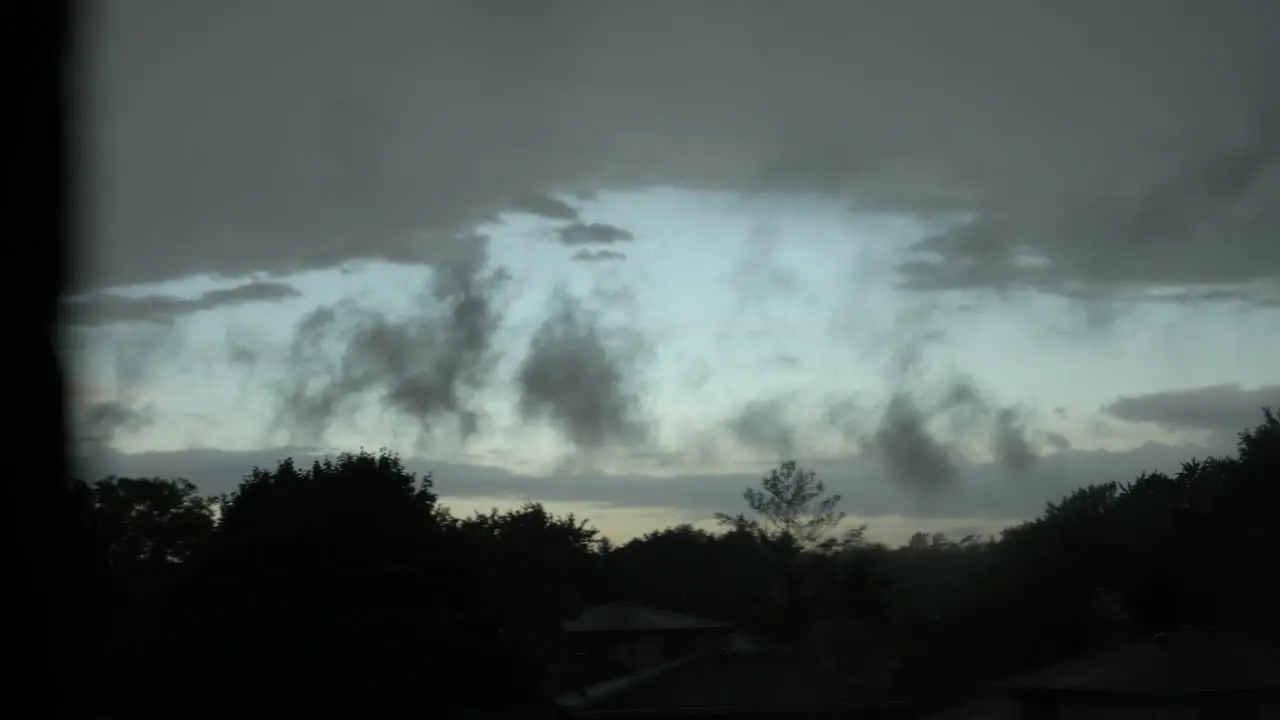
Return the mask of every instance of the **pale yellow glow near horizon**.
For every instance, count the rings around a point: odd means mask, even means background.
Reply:
[[[650,532],[684,523],[710,531],[716,531],[720,526],[710,514],[663,507],[620,507],[594,503],[543,501],[542,506],[555,515],[573,514],[578,521],[585,520],[616,544],[621,544]],[[1022,518],[917,518],[895,514],[879,516],[848,516],[844,522],[850,526],[866,524],[868,541],[883,543],[892,547],[904,545],[915,532],[946,533],[958,536],[966,534],[995,534],[1005,527],[1021,522]],[[495,508],[501,512],[519,507],[526,500],[512,497],[464,497],[441,496],[438,501],[459,516],[469,516],[476,512],[486,512]],[[726,510],[737,512],[733,507]]]

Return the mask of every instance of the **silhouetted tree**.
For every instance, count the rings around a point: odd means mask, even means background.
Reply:
[[[212,503],[200,495],[196,486],[187,480],[145,479],[111,477],[95,482],[91,491],[96,529],[105,545],[108,560],[116,567],[160,566],[188,561],[195,550],[211,536],[215,525]]]
[[[842,497],[837,494],[826,496],[825,484],[816,477],[816,472],[799,467],[795,461],[784,461],[761,480],[761,489],[745,488],[743,496],[750,510],[760,517],[753,518],[741,513],[733,515],[717,512],[717,518],[722,524],[735,529],[752,531],[771,541],[793,548],[797,551],[832,548],[840,545],[860,542],[865,531],[865,526],[848,529],[843,537],[830,536],[845,517],[845,512],[836,509]]]
[[[1280,596],[1262,567],[1280,550],[1270,524],[1277,501],[1277,455],[1280,450],[1280,424],[1269,409],[1261,425],[1241,434],[1237,456],[1191,460],[1175,475],[1147,472],[1131,482],[1107,481],[1081,488],[1048,505],[1043,515],[1005,531],[988,551],[989,558],[950,604],[950,611],[911,630],[902,678],[906,687],[919,694],[938,694],[1077,654],[1136,635],[1144,636],[1179,625],[1198,624],[1233,628],[1255,636],[1276,635],[1270,620]],[[902,559],[933,545],[920,537],[898,554]]]
[[[583,611],[594,586],[599,583],[599,558],[595,553],[598,531],[573,516],[556,517],[538,503],[527,502],[519,508],[505,512],[494,510],[458,520],[446,515],[447,540],[455,550],[464,549],[466,556],[478,560],[473,611],[479,612],[495,634],[493,643],[523,668],[522,673],[537,688],[546,688],[551,679],[548,672],[560,656],[561,623]]]
[[[553,688],[561,622],[592,602],[629,600],[728,621],[760,632],[786,648],[816,652],[854,672],[897,669],[899,689],[922,701],[1127,638],[1189,623],[1229,626],[1255,635],[1276,634],[1271,619],[1280,597],[1267,569],[1280,551],[1271,521],[1280,500],[1280,421],[1267,409],[1263,423],[1241,434],[1235,456],[1188,460],[1176,474],[1146,473],[1131,481],[1104,478],[1048,504],[1043,513],[992,538],[916,533],[904,547],[893,549],[865,542],[861,527],[838,533],[843,515],[814,474],[785,462],[744,494],[751,514],[719,515],[727,530],[716,534],[686,524],[655,531],[616,547],[582,520],[555,516],[537,503],[459,518],[437,503],[430,476],[416,478],[390,452],[345,454],[302,468],[287,459],[271,470],[256,468],[227,497],[211,501],[181,480],[113,478],[74,488],[99,542],[102,572],[111,574],[111,629],[103,678],[104,703],[118,715],[156,713],[217,716],[276,709],[297,716],[405,705],[436,713],[457,705],[496,705],[545,700]]]
[[[611,551],[603,558],[605,573],[601,599],[639,602],[692,615],[719,619],[750,627],[761,616],[772,575],[768,556],[759,540],[752,532],[739,530],[717,535],[687,524],[650,532]]]
[[[757,516],[717,514],[719,522],[736,532],[755,537],[765,551],[773,576],[765,611],[758,625],[773,640],[791,648],[808,645],[812,629],[833,609],[830,601],[837,583],[835,578],[843,566],[832,556],[835,551],[855,548],[863,543],[865,526],[850,528],[841,535],[833,535],[846,515],[836,508],[842,498],[838,494],[826,496],[825,484],[813,472],[799,467],[795,461],[785,461],[760,480],[761,489],[746,488],[743,495],[748,507]]]
[[[496,651],[483,635],[468,636],[481,587],[476,569],[485,559],[452,553],[440,524],[430,476],[415,478],[394,454],[362,452],[319,461],[304,469],[285,459],[273,470],[256,468],[224,502],[218,529],[204,554],[193,562],[196,570],[183,601],[196,609],[194,621],[184,624],[177,646],[215,657],[222,670],[209,704],[224,710],[287,705],[300,712],[422,700],[445,703],[461,700],[470,692],[498,699],[521,678],[486,686],[478,685],[484,666],[508,679],[507,668],[490,656]]]
[[[107,607],[110,620],[105,638],[108,664],[101,670],[104,699],[108,706],[145,693],[164,666],[163,648],[174,589],[186,571],[185,564],[208,542],[215,528],[212,506],[188,480],[109,477],[89,485],[76,481],[75,489],[89,517],[101,559],[99,569],[106,577]]]

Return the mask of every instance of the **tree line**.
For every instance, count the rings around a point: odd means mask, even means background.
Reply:
[[[557,676],[561,622],[594,603],[623,600],[729,621],[759,637],[767,650],[810,656],[856,673],[882,673],[902,696],[925,702],[991,679],[1132,637],[1187,624],[1214,625],[1278,640],[1271,609],[1280,605],[1268,568],[1279,549],[1273,524],[1280,501],[1280,418],[1268,409],[1261,424],[1240,434],[1235,455],[1188,460],[1176,474],[1146,473],[1129,482],[1101,478],[1048,505],[1041,515],[992,537],[955,538],[918,533],[900,549],[869,542],[861,527],[847,527],[839,502],[813,473],[787,461],[745,491],[746,512],[720,515],[719,533],[678,524],[616,546],[585,521],[552,513],[534,501],[509,511],[457,516],[437,500],[431,475],[415,476],[389,451],[347,453],[303,467],[285,459],[273,469],[255,468],[226,496],[206,497],[184,479],[112,477],[75,485],[84,520],[96,542],[100,597],[86,599],[102,661],[94,689],[106,717],[145,713],[198,716],[277,708],[297,714],[415,707],[425,712],[449,707],[540,702],[568,679]]]

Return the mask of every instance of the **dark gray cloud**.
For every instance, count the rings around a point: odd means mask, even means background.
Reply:
[[[1125,452],[1071,450],[1051,455],[1027,470],[1018,483],[1008,483],[1005,469],[994,463],[957,463],[955,480],[947,490],[933,495],[928,504],[890,477],[875,458],[859,456],[800,462],[816,470],[830,491],[844,495],[842,507],[851,514],[869,516],[895,514],[918,517],[964,518],[1031,517],[1043,511],[1045,502],[1058,499],[1071,490],[1090,483],[1131,480],[1144,471],[1174,472],[1190,457],[1231,451],[1230,446],[1195,446],[1150,444]],[[573,475],[531,476],[484,464],[450,463],[408,455],[405,465],[413,472],[434,472],[437,492],[450,497],[500,497],[558,502],[586,502],[624,507],[668,507],[710,517],[713,512],[740,509],[742,488],[756,484],[768,469],[767,462],[754,472],[658,477],[638,474],[601,476],[590,472]],[[231,491],[254,465],[269,467],[287,456],[306,463],[321,455],[313,448],[298,446],[246,451],[203,449],[133,454],[106,452],[96,457],[92,469],[98,475],[108,474],[186,477],[197,483],[206,494]]]
[[[414,420],[421,431],[431,435],[443,420],[453,420],[464,441],[480,430],[485,418],[474,400],[492,382],[497,363],[512,349],[495,345],[495,335],[502,321],[498,300],[510,277],[505,268],[491,265],[486,236],[466,234],[432,241],[431,280],[406,313],[385,313],[346,301],[316,309],[298,323],[285,360],[285,374],[278,387],[278,409],[268,433],[283,433],[290,442],[319,443],[334,422],[345,417],[371,399],[383,410]],[[633,446],[647,438],[648,424],[642,420],[635,370],[645,343],[634,333],[606,327],[581,299],[558,292],[531,341],[517,374],[520,414],[528,420],[546,420],[581,452],[617,445]],[[607,304],[626,299],[601,291],[596,298]]]
[[[982,287],[1034,287],[1073,296],[1131,291],[1154,286],[1190,287],[1166,296],[1168,300],[1189,301],[1244,299],[1265,304],[1274,303],[1274,284],[1280,274],[1280,250],[1272,240],[1280,222],[1275,200],[1280,196],[1280,127],[1269,113],[1252,118],[1244,135],[1169,169],[1160,184],[1141,194],[1088,193],[1066,200],[1058,219],[1045,212],[1027,216],[991,212],[920,243],[916,249],[932,257],[927,261],[912,261],[903,266],[910,286],[927,289]]]
[[[829,193],[872,207],[930,214],[961,209],[973,222],[921,246],[923,264],[904,267],[906,282],[919,288],[1030,285],[1054,291],[1102,291],[1115,286],[1209,283],[1224,294],[1243,281],[1274,281],[1280,274],[1280,247],[1274,242],[1280,186],[1276,147],[1280,6],[1269,0],[1100,0],[865,3],[833,0],[795,4],[709,0],[683,7],[677,23],[664,4],[551,0],[542,3],[376,2],[360,15],[338,0],[274,0],[270,13],[248,1],[139,0],[94,8],[80,61],[81,231],[87,256],[78,284],[88,289],[202,273],[230,276],[336,265],[356,257],[418,260],[429,245],[416,232],[449,235],[539,195],[655,186]]]
[[[578,210],[564,201],[546,194],[534,194],[522,196],[511,203],[511,210],[540,216],[548,219],[577,221],[579,217]]]
[[[790,459],[795,456],[797,443],[797,429],[787,415],[787,401],[784,397],[769,400],[753,401],[747,404],[739,414],[728,422],[728,429],[740,443],[748,447],[767,450],[779,461]]]
[[[1122,421],[1154,423],[1170,429],[1203,430],[1233,438],[1239,431],[1257,424],[1261,420],[1262,407],[1280,407],[1280,385],[1270,385],[1246,390],[1233,383],[1119,398],[1102,409],[1105,414]]]
[[[436,243],[432,279],[408,315],[392,315],[363,308],[349,302],[318,308],[300,322],[290,345],[278,413],[272,428],[285,431],[293,442],[318,443],[332,422],[367,395],[378,394],[383,407],[417,421],[424,430],[445,416],[454,418],[464,439],[477,431],[481,417],[472,405],[472,396],[487,384],[497,358],[492,337],[501,319],[494,297],[507,281],[505,270],[488,268],[487,237],[467,235]]]
[[[593,263],[600,262],[621,261],[626,259],[626,254],[617,251],[605,249],[598,250],[580,249],[571,256],[571,261]]]
[[[1065,435],[1055,432],[1047,432],[1045,435],[1045,442],[1057,452],[1064,452],[1071,449],[1073,445]]]
[[[144,429],[151,424],[153,417],[152,406],[132,404],[123,400],[102,400],[81,405],[73,415],[72,439],[78,454],[97,452],[113,447],[121,436]]]
[[[993,430],[992,451],[998,462],[1011,472],[1019,473],[1024,472],[1034,464],[1038,456],[1027,436],[1025,422],[1013,408],[1002,408],[997,411]]]
[[[629,446],[645,441],[649,431],[635,379],[636,364],[643,349],[643,340],[631,333],[612,331],[601,323],[599,315],[586,307],[580,299],[558,291],[552,299],[551,311],[530,340],[528,352],[518,370],[519,410],[524,419],[548,419],[579,451],[590,451],[610,446]]]
[[[1030,415],[1015,407],[1003,406],[966,377],[956,377],[941,383],[926,382],[908,371],[901,377],[890,379],[899,384],[884,404],[874,405],[849,397],[831,396],[819,417],[804,419],[789,413],[787,398],[751,401],[725,422],[725,430],[740,445],[781,459],[794,458],[802,444],[799,439],[826,426],[837,431],[845,447],[860,454],[865,461],[878,463],[880,475],[915,496],[942,495],[955,489],[963,467],[976,452],[986,451],[1006,476],[1020,477],[1038,463],[1044,449],[1061,447],[1050,433],[1033,429]]]
[[[271,302],[297,297],[299,293],[296,288],[286,283],[271,281],[254,281],[228,288],[208,291],[195,298],[158,295],[133,297],[110,293],[98,293],[85,297],[67,300],[63,304],[63,317],[66,324],[80,326],[135,322],[169,324],[180,316],[230,305],[258,302]]]
[[[928,426],[930,418],[911,398],[903,394],[895,394],[888,404],[877,427],[867,443],[868,451],[879,459],[888,475],[896,482],[919,491],[934,492],[947,489],[956,482],[959,472],[953,449],[935,435]]]
[[[557,231],[560,243],[570,246],[592,244],[609,244],[634,241],[634,234],[624,228],[602,223],[574,223],[561,228]]]
[[[892,390],[888,401],[868,425],[871,429],[861,435],[861,451],[880,461],[886,475],[914,494],[934,495],[954,488],[967,451],[980,444],[988,449],[996,466],[1013,475],[1023,474],[1038,461],[1038,449],[1031,439],[1027,415],[1017,408],[1003,405],[971,378],[961,374],[953,374],[939,382],[928,380],[923,371],[928,349],[945,335],[939,331],[925,330],[918,338],[905,343],[892,354],[887,383]]]

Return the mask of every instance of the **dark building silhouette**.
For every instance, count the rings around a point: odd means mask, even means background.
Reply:
[[[749,635],[735,631],[726,623],[681,615],[625,602],[592,608],[577,619],[565,624],[566,646],[574,653],[565,679],[578,678],[562,684],[558,703],[574,718],[680,718],[687,717],[724,718],[749,716],[755,718],[873,718],[902,716],[902,708],[886,701],[879,687],[872,687],[854,677],[806,658],[760,651]]]
[[[1188,627],[1030,672],[992,685],[977,699],[956,708],[928,716],[932,720],[1069,720],[1080,719],[1117,720],[1132,718],[1163,720],[1280,720],[1280,648],[1255,639],[1209,629]]]
[[[563,625],[564,654],[558,674],[558,690],[579,691],[602,682],[632,676],[696,654],[718,650],[728,642],[731,627],[723,622],[689,616],[632,603],[617,602],[592,607]]]

